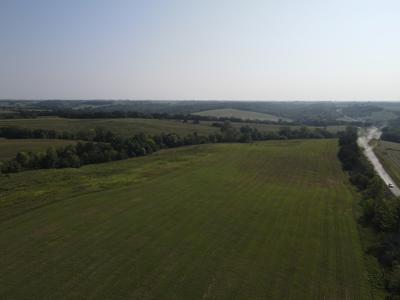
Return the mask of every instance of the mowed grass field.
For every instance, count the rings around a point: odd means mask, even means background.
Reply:
[[[384,141],[380,140],[374,150],[380,161],[389,174],[396,183],[400,185],[400,144],[392,142]]]
[[[0,271],[0,299],[286,299],[376,299],[368,279],[361,244],[353,211],[355,200],[337,158],[337,140],[265,141],[253,144],[218,144],[186,147],[161,151],[151,156],[104,164],[87,166],[80,169],[49,170],[26,172],[0,178]]]
[[[180,135],[185,135],[196,132],[202,135],[206,135],[217,132],[220,130],[207,124],[196,124],[186,123],[176,120],[141,119],[131,118],[107,119],[71,119],[55,117],[44,117],[46,118],[24,119],[4,119],[0,120],[0,127],[9,126],[16,126],[33,129],[52,129],[60,132],[64,131],[73,132],[93,130],[98,127],[102,127],[115,133],[120,136],[129,137],[142,132],[149,134],[172,133],[176,133]]]
[[[120,136],[129,137],[142,132],[149,134],[172,133],[176,133],[183,136],[192,133],[196,132],[201,135],[207,135],[220,132],[219,128],[212,126],[213,121],[202,121],[198,124],[193,124],[189,120],[186,124],[178,120],[138,119],[133,118],[115,119],[71,119],[55,117],[43,117],[32,119],[0,119],[0,127],[11,126],[15,126],[34,129],[52,129],[60,132],[64,131],[73,132],[93,130],[98,127],[105,128]],[[248,126],[257,128],[260,132],[267,132],[278,131],[285,125],[252,123],[244,123],[233,122],[232,125],[237,128],[248,125]],[[327,129],[332,132],[336,132],[344,130],[346,126],[328,126]],[[293,129],[297,129],[301,126],[288,126]],[[308,128],[315,128],[312,125]]]
[[[47,150],[50,146],[58,147],[65,146],[72,143],[76,141],[48,139],[6,139],[0,138],[0,161],[8,160],[9,159],[14,158],[17,153],[21,151],[26,151],[26,152],[30,151],[34,153]]]
[[[257,112],[242,110],[226,108],[224,109],[217,109],[198,112],[192,114],[195,115],[206,116],[217,117],[221,118],[222,117],[229,118],[233,117],[235,118],[239,118],[245,120],[256,120],[279,121],[279,120],[286,121],[290,121],[289,119],[283,118],[273,115],[265,113],[261,113]]]

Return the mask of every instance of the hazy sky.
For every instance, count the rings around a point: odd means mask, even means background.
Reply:
[[[0,0],[0,98],[49,98],[72,99],[96,98],[109,99],[182,99],[320,100],[400,100],[400,0],[394,0],[303,0],[240,0],[174,0],[112,1]]]

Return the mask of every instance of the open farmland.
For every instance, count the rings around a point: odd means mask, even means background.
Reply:
[[[177,120],[141,119],[131,118],[109,119],[73,119],[54,117],[42,117],[44,118],[26,119],[0,119],[0,127],[11,126],[15,126],[33,129],[52,129],[59,132],[66,131],[75,133],[79,131],[85,131],[92,130],[98,127],[102,127],[115,133],[120,136],[129,137],[135,134],[143,132],[148,134],[171,133],[176,133],[183,136],[192,133],[196,132],[201,135],[207,135],[220,132],[219,128],[212,126],[213,121],[202,121],[198,124],[193,124],[189,120],[187,124]],[[232,122],[233,126],[238,129],[243,126],[248,126],[256,128],[261,132],[275,132],[280,130],[284,126],[294,129],[298,129],[302,126],[294,125],[289,126],[276,124],[249,123],[241,122]],[[326,129],[334,133],[344,130],[345,126],[327,126]],[[311,129],[316,128],[315,126],[307,126]]]
[[[278,120],[286,121],[290,121],[289,119],[283,118],[273,115],[265,113],[256,112],[236,109],[225,108],[223,109],[217,109],[204,111],[193,113],[195,115],[215,117],[222,118],[237,118],[245,120],[252,120],[273,121],[280,121]]]
[[[287,125],[273,124],[251,123],[245,123],[247,122],[240,123],[236,122],[232,122],[232,125],[238,129],[243,126],[248,126],[256,128],[261,132],[277,132],[283,127],[287,127],[293,130],[297,130],[301,128],[303,126],[299,125]],[[329,132],[336,133],[345,130],[346,126],[340,125],[332,125],[330,126],[323,127],[311,126],[306,126],[307,128],[312,129],[320,128],[328,130]]]
[[[380,140],[374,150],[385,169],[396,183],[400,185],[400,144],[392,142],[384,141]]]
[[[374,299],[368,278],[356,222],[353,213],[354,198],[337,158],[337,140],[305,140],[300,141],[275,141],[250,144],[218,144],[188,147],[161,151],[151,156],[75,169],[31,171],[0,178],[1,193],[0,260],[0,299],[142,299]]]
[[[0,127],[9,126],[16,126],[33,129],[52,129],[61,132],[66,131],[75,133],[79,131],[86,131],[100,127],[106,128],[118,135],[128,137],[143,132],[149,134],[158,134],[162,132],[169,133],[176,133],[180,135],[185,135],[196,132],[202,135],[207,135],[218,131],[218,129],[207,124],[199,124],[183,123],[182,121],[174,120],[145,119],[133,118],[107,119],[71,119],[55,117],[43,117],[45,118],[25,119],[6,119],[0,120]]]
[[[52,146],[57,147],[65,146],[72,143],[76,143],[74,141],[50,139],[51,140],[41,139],[4,139],[0,138],[0,161],[10,159],[14,157],[18,152],[22,151],[26,151],[37,152],[44,151]]]

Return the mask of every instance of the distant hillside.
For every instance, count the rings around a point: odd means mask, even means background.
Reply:
[[[245,120],[255,120],[276,121],[280,121],[278,120],[286,121],[290,121],[289,119],[285,118],[280,118],[280,117],[265,113],[261,113],[250,111],[234,109],[228,108],[224,108],[226,109],[219,109],[209,110],[193,113],[195,115],[206,116],[226,118],[232,118],[230,117],[239,118]]]

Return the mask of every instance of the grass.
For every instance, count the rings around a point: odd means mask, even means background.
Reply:
[[[51,140],[43,139],[4,139],[0,138],[0,161],[8,160],[9,159],[14,158],[17,153],[21,151],[26,151],[37,152],[44,151],[52,146],[57,147],[65,146],[72,143],[76,143],[74,141],[64,140],[59,140],[49,139]]]
[[[44,117],[32,119],[0,119],[0,127],[7,126],[16,126],[34,129],[53,129],[60,132],[64,131],[73,132],[93,130],[97,127],[107,128],[116,134],[125,137],[129,137],[135,134],[142,132],[149,134],[158,134],[163,132],[168,133],[176,133],[183,136],[192,133],[196,132],[201,135],[207,135],[220,132],[219,128],[213,127],[211,121],[201,121],[200,124],[184,123],[180,121],[174,120],[140,119],[133,118],[115,119],[71,119],[55,117]],[[246,125],[254,127],[263,132],[278,131],[283,125],[244,123],[235,123],[234,121],[233,126],[239,128]],[[345,126],[328,126],[327,129],[333,132],[344,130]],[[301,126],[288,126],[293,129],[297,129]],[[312,125],[308,128],[315,128]]]
[[[275,121],[279,121],[280,119],[283,121],[289,121],[289,119],[283,118],[281,118],[277,116],[265,113],[261,113],[257,112],[242,110],[226,108],[224,109],[217,109],[204,111],[193,113],[195,115],[206,116],[217,117],[221,118],[222,117],[229,118],[233,117],[235,118],[239,118],[245,120],[258,120]]]
[[[196,132],[202,135],[207,135],[218,131],[218,128],[212,127],[207,124],[198,124],[184,123],[180,121],[172,120],[144,119],[129,118],[117,119],[71,119],[55,117],[45,117],[47,118],[23,119],[6,119],[0,120],[0,127],[5,126],[16,126],[34,129],[53,129],[57,131],[66,131],[71,132],[86,131],[100,127],[106,128],[118,135],[128,137],[138,133],[143,132],[150,134],[158,134],[162,132],[169,133],[176,133],[180,135],[186,135],[190,133]]]
[[[392,142],[384,141],[380,140],[374,150],[380,161],[385,169],[396,183],[396,184],[400,185],[400,144]]]
[[[353,212],[354,198],[337,158],[337,140],[297,141],[275,141],[251,144],[218,144],[179,148],[159,152],[151,156],[74,169],[31,171],[0,178],[0,252],[0,298],[11,299],[301,299],[375,299],[369,282],[361,244]]]
[[[264,132],[275,132],[279,131],[282,127],[288,127],[294,130],[296,129],[300,129],[302,127],[299,125],[289,125],[291,126],[283,125],[270,124],[252,123],[232,123],[234,127],[239,128],[242,126],[248,125],[248,126],[257,128],[259,131]],[[337,125],[333,125],[329,126],[326,126],[327,130],[333,133],[336,133],[340,131],[344,131],[346,127],[347,126]],[[307,126],[305,126],[311,129],[320,128],[325,128],[325,127]]]

